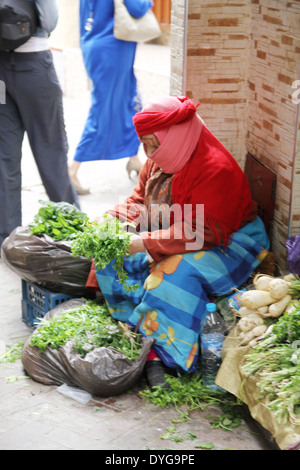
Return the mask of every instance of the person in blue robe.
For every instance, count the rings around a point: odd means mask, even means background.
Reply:
[[[82,188],[77,176],[77,173],[82,162],[101,160],[113,160],[129,157],[126,169],[129,176],[134,169],[138,174],[142,165],[137,154],[140,144],[132,122],[133,115],[141,109],[142,104],[137,85],[137,81],[134,71],[134,63],[137,43],[119,40],[114,37],[113,29],[114,25],[114,0],[80,0],[80,25],[81,47],[86,71],[93,84],[91,96],[91,107],[80,142],[75,153],[74,159],[69,168],[72,183],[79,194],[86,194],[90,190]],[[143,16],[153,5],[152,0],[125,0],[125,4],[130,14],[137,18]]]

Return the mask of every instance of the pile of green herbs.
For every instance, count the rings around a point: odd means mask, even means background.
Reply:
[[[11,363],[16,361],[16,360],[21,358],[21,354],[25,343],[23,342],[18,342],[12,346],[7,350],[4,351],[0,356],[0,363]]]
[[[294,308],[285,312],[273,326],[270,334],[253,348],[250,353],[245,356],[245,361],[242,367],[242,372],[245,377],[254,376],[259,390],[259,400],[264,399],[268,407],[274,414],[279,423],[286,423],[289,421],[293,424],[300,425],[300,306],[295,303]]]
[[[54,349],[64,346],[68,341],[72,340],[74,353],[78,353],[83,357],[96,348],[103,347],[111,347],[121,352],[131,360],[133,361],[139,356],[141,349],[141,335],[133,332],[120,322],[118,322],[111,317],[106,305],[100,305],[95,301],[87,301],[85,304],[63,312],[57,316],[50,319],[41,319],[35,332],[31,338],[30,345],[39,348],[40,353],[44,353],[47,347]]]
[[[128,285],[128,275],[123,267],[124,257],[129,255],[130,239],[131,234],[127,230],[128,224],[120,222],[118,218],[113,218],[104,214],[102,223],[89,223],[85,228],[83,232],[78,232],[72,243],[71,251],[74,256],[83,256],[94,260],[95,270],[103,270],[107,265],[113,261],[113,266],[117,274],[118,282],[122,284],[128,292],[136,289],[137,285]]]
[[[39,201],[42,206],[34,217],[33,222],[29,226],[31,234],[40,235],[47,235],[57,241],[69,241],[75,238],[78,232],[81,232],[85,227],[88,222],[88,218],[86,214],[82,212],[74,205],[64,202],[51,202]]]
[[[179,413],[179,417],[172,420],[173,423],[177,423],[191,419],[188,414],[195,410],[205,410],[210,406],[216,406],[221,409],[221,414],[215,416],[211,413],[207,413],[206,417],[210,420],[211,427],[215,429],[219,428],[225,431],[230,431],[242,424],[243,412],[242,402],[227,392],[220,390],[212,390],[202,384],[201,373],[199,372],[191,374],[186,374],[178,377],[166,376],[166,381],[169,386],[168,390],[160,386],[153,387],[153,390],[147,388],[139,393],[146,401],[163,408],[168,408],[173,406]]]

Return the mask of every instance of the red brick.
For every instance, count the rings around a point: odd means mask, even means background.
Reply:
[[[289,85],[293,85],[292,84],[294,80],[294,78],[292,77],[290,77],[280,73],[278,73],[278,80]]]
[[[209,19],[208,21],[208,25],[210,26],[225,27],[238,26],[239,22],[239,19],[237,18],[221,18],[219,19],[215,18],[213,19]]]
[[[271,45],[276,46],[274,47],[279,47],[280,46],[279,42],[275,41],[276,40],[271,40]]]
[[[208,79],[208,83],[221,84],[239,83],[241,80],[242,79],[236,78],[220,78],[216,79],[210,78]]]
[[[263,104],[261,103],[258,104],[258,105],[260,109],[268,114],[269,114],[273,116],[277,116],[275,112],[274,111]]]
[[[241,34],[229,34],[228,37],[229,40],[241,40],[248,39],[248,36]]]
[[[293,38],[289,36],[283,35],[281,39],[282,44],[291,45],[293,44]]]
[[[274,88],[269,86],[265,84],[262,84],[262,88],[271,93],[274,93]]]
[[[214,56],[215,54],[215,48],[192,48],[187,50],[187,56]]]
[[[268,122],[270,121],[263,120],[263,127],[268,130],[271,131],[273,130],[273,126],[272,123]]]
[[[230,98],[203,98],[199,101],[204,104],[213,104],[217,105],[218,104],[232,104],[245,103],[246,101],[246,99]]]
[[[282,22],[280,18],[273,17],[268,15],[263,15],[263,20],[269,23],[280,25],[282,25]]]
[[[263,51],[257,50],[257,57],[264,60],[266,59],[266,53]]]

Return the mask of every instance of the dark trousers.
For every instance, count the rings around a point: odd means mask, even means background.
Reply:
[[[0,245],[13,229],[22,224],[21,190],[21,167],[22,145],[25,131],[27,133],[31,149],[42,181],[49,199],[55,202],[63,201],[76,204],[79,208],[78,197],[72,186],[68,173],[68,162],[67,158],[68,146],[64,122],[62,93],[54,67],[51,51],[32,53],[12,53],[0,52],[0,80],[5,83],[6,91],[6,104],[0,104]]]

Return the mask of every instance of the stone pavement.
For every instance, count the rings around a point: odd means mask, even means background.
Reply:
[[[171,453],[178,451],[196,451],[196,445],[205,442],[213,443],[216,449],[251,450],[271,450],[271,444],[263,438],[253,421],[249,418],[238,428],[230,432],[226,432],[219,429],[211,429],[209,421],[206,417],[207,411],[193,411],[188,421],[177,424],[172,423],[172,418],[178,418],[178,411],[172,408],[162,409],[145,402],[137,392],[145,386],[143,379],[134,389],[120,396],[108,398],[92,397],[88,403],[83,404],[58,392],[57,386],[46,386],[33,381],[25,375],[20,359],[15,362],[0,364],[0,450],[94,450],[119,451],[166,449]],[[126,160],[111,162],[97,162],[85,163],[79,171],[82,184],[91,188],[91,194],[80,198],[82,208],[91,218],[103,212],[131,192],[136,180],[129,180],[125,171]],[[32,331],[21,319],[21,279],[0,260],[1,297],[0,306],[0,353],[11,346],[28,338]],[[136,64],[137,74],[144,99],[153,94],[169,94],[169,81],[168,76],[170,52],[167,46],[144,45],[139,47]],[[27,143],[25,141],[23,161],[23,225],[28,225],[39,208],[38,200],[46,198]],[[65,108],[66,124],[70,145],[70,160],[71,160],[82,131],[89,106],[89,93],[83,93],[76,97],[65,97]],[[161,439],[167,429],[175,426],[178,432],[177,436],[184,438],[183,442]],[[208,410],[213,414],[219,413],[218,408]],[[194,441],[186,436],[196,435]]]

